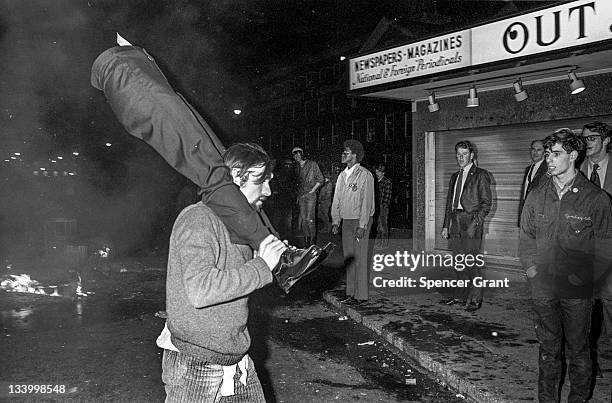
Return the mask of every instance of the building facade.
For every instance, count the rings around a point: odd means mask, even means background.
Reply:
[[[440,235],[444,212],[445,196],[451,174],[456,171],[454,144],[463,138],[472,141],[477,146],[477,164],[492,173],[494,203],[485,225],[485,249],[490,264],[512,269],[518,267],[518,236],[517,219],[523,169],[530,163],[529,146],[531,141],[544,138],[558,128],[567,127],[579,131],[584,123],[596,120],[612,123],[612,33],[609,29],[612,11],[605,1],[580,1],[568,2],[478,25],[352,58],[350,93],[367,97],[412,101],[414,233],[414,250],[447,250],[449,245]]]

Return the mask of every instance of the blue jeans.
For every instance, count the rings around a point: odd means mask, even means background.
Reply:
[[[545,296],[540,293],[534,293],[532,300],[535,317],[535,332],[540,344],[539,351],[539,367],[538,394],[540,402],[559,402],[559,386],[561,385],[563,340],[567,343],[567,353],[569,361],[569,376],[571,387],[568,402],[582,402],[589,396],[591,383],[592,369],[589,346],[589,338],[592,303],[592,299],[568,299]]]
[[[315,238],[316,236],[315,214],[316,204],[316,199],[317,197],[316,192],[312,194],[307,194],[299,196],[298,200],[300,212],[299,217],[299,225],[305,237]]]
[[[169,350],[164,350],[162,361],[162,379],[166,393],[166,403],[176,403],[208,402],[212,403],[225,402],[245,403],[258,402],[265,403],[263,391],[252,361],[248,356],[247,384],[243,385],[239,380],[240,371],[238,368],[234,379],[234,387],[235,395],[222,397],[220,391],[223,375],[222,366],[206,363],[194,357]]]

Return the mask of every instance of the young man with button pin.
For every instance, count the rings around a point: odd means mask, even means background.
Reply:
[[[528,194],[522,213],[519,249],[519,256],[530,284],[533,308],[535,315],[535,332],[540,344],[538,389],[539,401],[559,401],[559,386],[562,380],[563,350],[563,339],[567,343],[566,352],[569,364],[570,391],[568,401],[573,402],[586,401],[590,393],[592,366],[589,347],[589,338],[592,304],[593,286],[603,284],[612,263],[612,204],[607,194],[578,172],[575,162],[586,148],[583,137],[566,128],[558,130],[543,141],[550,175]]]

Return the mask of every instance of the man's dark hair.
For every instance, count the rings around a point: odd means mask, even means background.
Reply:
[[[361,162],[364,156],[364,151],[363,146],[358,140],[351,139],[344,141],[343,146],[343,147],[351,150],[356,156],[357,162]]]
[[[473,145],[470,141],[466,140],[464,140],[457,142],[455,145],[455,152],[457,152],[459,148],[469,149],[470,153],[475,153],[475,149]]]
[[[268,154],[260,145],[253,143],[236,143],[229,147],[223,154],[223,159],[226,166],[231,170],[235,168],[239,169],[240,184],[243,185],[249,178],[248,170],[254,167],[265,167],[263,174],[259,177],[253,179],[257,183],[262,183],[266,180],[271,178],[273,167],[273,163]]]
[[[562,128],[557,130],[552,134],[548,136],[544,139],[544,148],[550,150],[555,144],[559,143],[562,147],[568,154],[573,151],[577,151],[579,159],[584,152],[585,148],[585,141],[583,137],[574,133],[571,129],[567,128]]]
[[[612,145],[612,127],[605,123],[598,121],[588,123],[583,126],[583,136],[585,129],[590,131],[596,133],[600,134],[603,142],[606,138],[610,139],[606,147],[606,152],[610,152]]]

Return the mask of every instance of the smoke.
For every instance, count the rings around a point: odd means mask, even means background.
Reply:
[[[234,32],[246,30],[249,23],[246,0],[213,2],[203,5],[198,1],[193,1],[45,0],[20,1],[6,0],[0,2],[0,118],[3,140],[0,146],[4,190],[0,196],[2,202],[0,252],[4,254],[26,245],[41,245],[43,224],[46,219],[60,217],[77,218],[81,243],[93,237],[107,237],[118,249],[126,251],[152,243],[169,232],[175,197],[186,181],[175,172],[147,145],[129,136],[115,119],[102,94],[89,85],[91,62],[104,50],[115,45],[115,32],[119,32],[134,44],[144,47],[154,56],[172,83],[211,123],[226,144],[232,141],[230,113],[233,97],[248,98],[246,80],[241,72],[240,61],[250,51],[246,45],[235,41]],[[19,160],[3,161],[16,152],[21,154]],[[77,176],[63,177],[62,172],[76,172]],[[41,168],[45,168],[50,176],[43,178]]]

